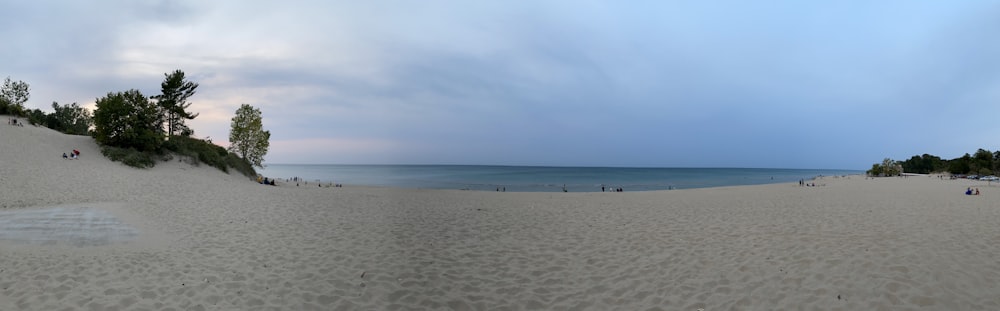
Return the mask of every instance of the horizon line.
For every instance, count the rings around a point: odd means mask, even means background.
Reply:
[[[267,165],[311,165],[320,166],[325,165],[348,166],[471,166],[494,167],[529,167],[562,168],[616,168],[639,169],[775,169],[798,170],[830,170],[853,171],[864,171],[864,169],[824,168],[789,168],[767,167],[747,167],[725,166],[716,167],[682,166],[671,167],[663,166],[598,166],[576,165],[521,165],[499,164],[404,164],[406,163],[388,164],[367,164],[355,163],[351,164],[345,163],[273,163],[269,164],[265,164],[265,170]]]

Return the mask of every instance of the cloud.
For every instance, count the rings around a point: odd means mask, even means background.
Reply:
[[[990,38],[1000,29],[996,17],[1000,6],[987,3],[915,4],[901,1],[816,3],[791,1],[756,3],[733,1],[705,3],[642,2],[632,3],[561,1],[530,3],[436,1],[413,3],[304,1],[278,4],[260,1],[171,1],[79,3],[69,1],[56,3],[0,2],[0,36],[17,48],[0,50],[7,75],[33,84],[30,106],[46,109],[51,101],[88,103],[108,92],[138,88],[148,96],[158,93],[163,74],[180,68],[201,87],[191,101],[200,118],[189,122],[199,136],[222,142],[228,137],[229,119],[241,103],[262,109],[265,129],[272,131],[272,150],[268,162],[526,164],[571,165],[863,167],[893,153],[930,153],[981,148],[998,128],[989,119],[998,98],[1000,44]],[[901,122],[931,118],[941,122]],[[956,125],[961,119],[978,125]]]

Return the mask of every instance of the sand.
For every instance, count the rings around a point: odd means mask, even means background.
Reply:
[[[45,243],[25,243],[26,230],[0,231],[0,310],[654,310],[1000,310],[1000,209],[998,188],[985,182],[918,177],[869,179],[859,176],[817,179],[818,187],[799,187],[797,183],[704,189],[614,193],[528,193],[376,188],[347,185],[341,188],[266,186],[204,166],[197,167],[175,160],[147,170],[130,168],[103,158],[90,138],[71,136],[28,125],[21,127],[0,126],[0,223],[29,214],[40,223],[50,222],[40,215],[69,211],[98,217],[74,236],[94,235],[109,222],[125,237],[80,244],[48,237]],[[61,153],[74,149],[82,151],[81,160],[62,160]],[[962,195],[968,186],[979,187],[981,196]]]

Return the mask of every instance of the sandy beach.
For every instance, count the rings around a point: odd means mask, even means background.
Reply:
[[[986,182],[917,176],[902,178],[829,177],[816,180],[817,187],[800,187],[797,183],[668,191],[611,193],[528,193],[376,188],[347,185],[337,188],[281,184],[275,188],[254,183],[247,178],[173,160],[143,171],[104,159],[93,140],[26,125],[22,127],[0,126],[0,223],[13,230],[0,231],[0,310],[700,310],[1000,310],[1000,219],[999,188]],[[102,239],[33,238],[24,232],[44,223]],[[93,220],[86,226],[44,217],[69,213]],[[80,160],[64,160],[60,155],[73,149],[81,150]],[[981,196],[964,196],[965,187],[979,187]]]

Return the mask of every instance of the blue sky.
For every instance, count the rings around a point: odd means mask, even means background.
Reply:
[[[179,69],[200,86],[190,109],[201,116],[189,122],[196,135],[226,145],[233,112],[244,102],[261,109],[272,144],[265,163],[555,165],[567,166],[756,167],[866,169],[883,158],[905,159],[924,152],[952,159],[979,148],[1000,149],[1000,17],[1000,4],[989,1],[912,2],[906,1],[523,1],[99,1],[0,2],[0,75],[31,83],[33,94],[27,105],[49,111],[52,102],[92,105],[98,96],[134,88],[155,96],[164,73]]]

